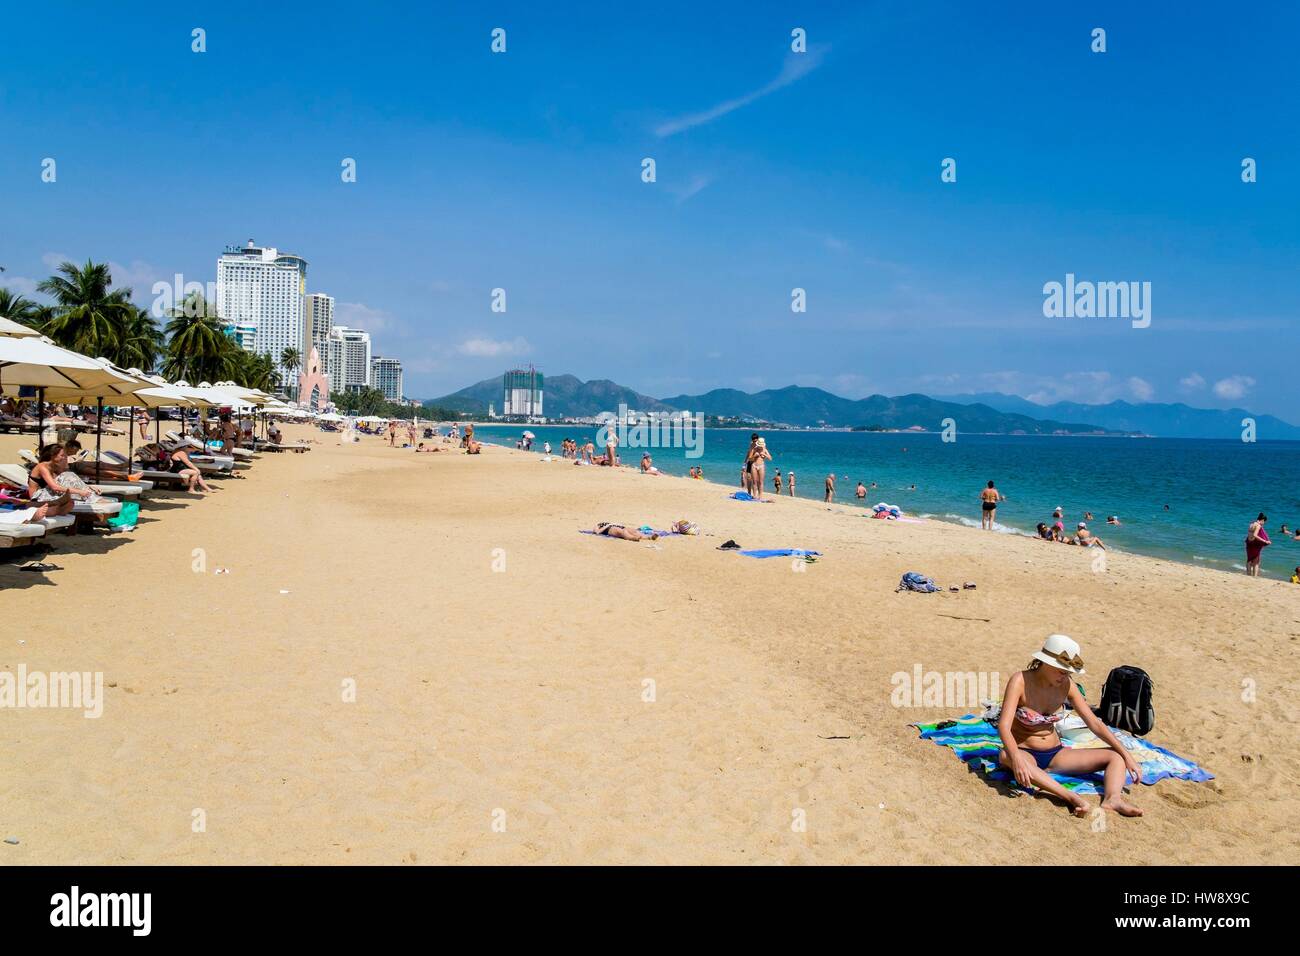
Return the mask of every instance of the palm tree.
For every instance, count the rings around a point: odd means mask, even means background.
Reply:
[[[138,368],[147,372],[153,370],[165,346],[163,335],[147,310],[136,308],[125,324],[122,337],[113,360],[119,366],[125,368]]]
[[[192,385],[204,380],[212,382],[229,378],[242,351],[225,332],[224,325],[215,308],[207,305],[201,293],[194,292],[182,304],[171,312],[172,317],[164,329],[167,338],[166,357],[163,363],[163,374],[173,380],[186,380]]]
[[[35,318],[38,306],[21,295],[13,292],[6,288],[0,288],[0,316],[25,325],[31,325]]]
[[[288,371],[290,380],[290,388],[294,396],[297,401],[297,379],[295,373],[301,365],[301,353],[297,348],[287,347],[282,350],[280,357],[280,365]]]
[[[256,353],[237,350],[232,363],[231,378],[237,384],[247,388],[257,389],[268,393],[278,386],[280,376],[270,353]]]
[[[107,265],[88,262],[80,268],[70,262],[63,262],[57,269],[58,274],[38,283],[38,290],[53,297],[56,302],[53,318],[44,324],[41,330],[58,344],[90,356],[108,356],[114,352],[120,340],[129,311],[133,309],[129,289],[111,290],[112,278]]]

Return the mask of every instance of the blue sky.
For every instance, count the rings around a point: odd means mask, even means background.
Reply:
[[[1300,176],[1292,50],[1300,19],[1292,4],[1228,8],[1206,4],[917,3],[902,4],[459,5],[456,10],[390,3],[234,6],[35,4],[7,11],[0,88],[6,147],[0,151],[0,283],[25,292],[61,258],[106,260],[146,305],[156,279],[212,280],[221,248],[251,239],[307,257],[309,289],[337,297],[340,322],[371,328],[378,352],[404,360],[408,395],[431,398],[519,364],[617,381],[659,397],[723,386],[817,385],[845,395],[1006,390],[1040,400],[1148,400],[1249,408],[1300,421],[1295,382]],[[1042,285],[1069,274],[1096,281],[1151,281],[1152,327],[1135,330],[1126,320],[1044,318]],[[1241,183],[1242,158],[1258,160],[1258,183]],[[807,289],[808,312],[791,313],[791,288]],[[790,52],[792,28],[807,30],[808,53]],[[57,183],[40,182],[42,158],[57,160]],[[506,29],[507,53],[490,52],[492,28]],[[1107,53],[1090,52],[1092,28],[1106,29]],[[340,181],[342,158],[357,160],[357,183]],[[191,53],[192,28],[206,29],[207,53]],[[957,160],[957,182],[939,181],[943,158]],[[641,182],[642,158],[656,159],[657,183]],[[507,313],[490,311],[494,287],[506,289]]]

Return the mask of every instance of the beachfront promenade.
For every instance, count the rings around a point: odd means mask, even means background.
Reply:
[[[729,486],[588,467],[503,449],[416,455],[371,437],[345,449],[333,435],[291,425],[285,437],[317,439],[312,454],[272,456],[207,498],[148,503],[133,533],[55,538],[57,571],[40,576],[0,563],[4,667],[104,672],[103,716],[62,709],[2,713],[8,769],[0,788],[3,863],[855,862],[1298,863],[1295,647],[1300,634],[1300,587],[1116,553],[1098,573],[1088,551],[935,523],[868,521],[859,511],[802,499],[757,506],[729,500]],[[1216,780],[1133,788],[1143,820],[1109,818],[1100,833],[1046,799],[1006,797],[906,725],[955,715],[952,707],[896,708],[891,675],[922,670],[1010,674],[1054,631],[1072,634],[1085,648],[1089,700],[1113,665],[1137,664],[1156,679],[1156,741],[1200,762]],[[601,520],[664,527],[683,517],[699,523],[704,535],[635,543],[578,534]],[[816,564],[753,560],[715,550],[728,537],[748,548],[810,547],[824,553]],[[976,590],[928,595],[894,593],[900,574],[911,569]],[[31,440],[0,435],[0,462]]]

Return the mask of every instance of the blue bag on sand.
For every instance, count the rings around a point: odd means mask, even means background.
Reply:
[[[917,572],[908,571],[904,574],[896,591],[914,591],[922,593],[931,593],[943,590],[932,579]]]

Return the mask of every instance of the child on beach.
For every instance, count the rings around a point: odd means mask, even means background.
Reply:
[[[1021,787],[1033,786],[1068,803],[1076,816],[1085,817],[1091,809],[1083,797],[1070,792],[1053,780],[1048,771],[1073,777],[1104,771],[1102,808],[1126,816],[1140,817],[1143,812],[1123,797],[1126,770],[1135,784],[1141,781],[1141,770],[1116,737],[1093,713],[1072,677],[1085,672],[1077,643],[1066,635],[1050,634],[1025,670],[1013,674],[1006,685],[997,727],[1004,748],[999,751],[999,763],[1011,770]],[[1063,747],[1054,725],[1064,717],[1067,702],[1089,730],[1108,745],[1110,749],[1075,749]]]
[[[782,488],[782,478],[781,471],[777,469],[774,476],[774,493],[778,496],[780,495]]]

